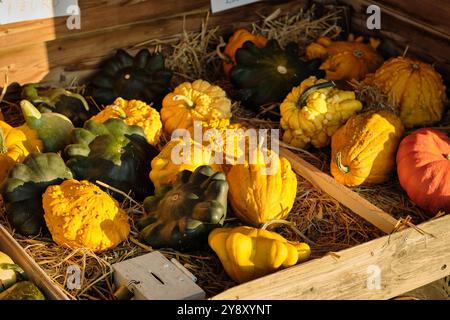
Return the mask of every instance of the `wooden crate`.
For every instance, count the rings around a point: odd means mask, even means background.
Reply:
[[[422,224],[415,228],[404,228],[398,232],[399,221],[349,189],[339,184],[326,173],[319,170],[290,151],[282,149],[282,155],[289,159],[297,173],[363,218],[385,232],[386,236],[276,273],[232,288],[214,297],[216,299],[388,299],[444,277],[450,274],[450,216],[445,216]],[[66,30],[65,18],[47,19],[37,21],[0,26],[0,37],[3,41],[0,50],[0,72],[8,70],[10,80],[23,83],[40,81],[55,85],[62,85],[75,76],[82,78],[91,73],[98,65],[99,61],[110,55],[119,47],[127,49],[151,38],[168,38],[185,30],[199,30],[201,23],[209,9],[209,0],[190,1],[178,0],[156,1],[130,1],[112,0],[105,3],[89,0],[79,0],[82,16],[82,30]],[[449,9],[446,0],[435,1],[431,4],[418,0],[399,1],[389,0],[370,1],[362,0],[342,0],[353,8],[351,23],[355,32],[381,37],[392,41],[392,48],[400,53],[409,45],[409,52],[427,61],[433,61],[448,83],[450,72]],[[258,14],[269,14],[277,8],[286,9],[292,12],[306,8],[314,1],[299,0],[280,3],[264,2],[210,16],[209,26],[222,25],[222,32],[231,32],[235,27],[245,26],[259,18]],[[382,8],[382,29],[378,31],[366,30],[366,6],[376,4]],[[369,282],[380,273],[381,279],[380,287]]]

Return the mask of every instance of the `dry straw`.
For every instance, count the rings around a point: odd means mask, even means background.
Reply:
[[[86,249],[71,249],[59,246],[52,242],[50,238],[41,236],[30,238],[24,237],[14,233],[4,214],[4,206],[0,203],[0,221],[55,282],[73,299],[112,299],[115,289],[110,265],[154,250],[137,240],[137,231],[133,224],[134,220],[143,216],[143,207],[139,204],[127,198],[121,205],[129,215],[132,228],[130,238],[116,248],[100,254],[96,254]],[[315,188],[302,177],[298,176],[298,189],[295,204],[287,220],[290,224],[278,226],[277,230],[289,240],[308,241],[312,249],[312,258],[330,255],[339,258],[335,252],[382,236],[382,232],[359,217],[325,193]],[[232,87],[222,76],[220,59],[216,54],[216,47],[221,41],[218,28],[208,28],[208,16],[199,32],[183,32],[180,37],[164,41],[150,40],[135,47],[152,46],[167,53],[167,65],[173,69],[176,75],[174,85],[184,81],[202,78],[220,85],[231,94]],[[337,24],[341,11],[335,10],[319,18],[314,18],[314,12],[310,10],[293,15],[283,13],[278,11],[267,17],[262,17],[262,22],[253,24],[253,31],[262,33],[268,37],[278,39],[283,45],[290,41],[296,41],[303,45],[312,41],[320,35],[336,36],[340,30]],[[206,292],[209,297],[237,285],[227,277],[218,259],[211,249],[206,247],[202,251],[191,253],[182,253],[170,250],[160,251],[169,258],[175,258],[198,278],[198,283]],[[399,218],[407,215],[411,216],[414,222],[422,222],[426,217],[409,201],[395,181],[380,186],[355,189],[358,193],[382,209]],[[278,123],[251,114],[235,102],[233,105],[234,119],[248,126],[260,128],[278,128]],[[298,155],[324,171],[329,172],[329,150],[306,150],[290,148]],[[66,273],[67,267],[72,265],[80,266],[83,276],[82,287],[78,290],[68,290],[66,286],[67,277]],[[7,109],[6,115],[9,121],[15,124],[23,122],[16,102],[3,101],[2,107]],[[237,226],[240,222],[230,213],[225,226]],[[273,105],[266,108],[276,112],[279,105]],[[79,91],[84,89],[73,82],[72,87]]]

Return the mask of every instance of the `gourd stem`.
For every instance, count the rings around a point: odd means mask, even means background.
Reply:
[[[447,160],[450,160],[450,154],[449,154],[446,156]]]
[[[342,163],[342,156],[341,152],[338,152],[336,155],[336,163],[339,170],[344,173],[348,173],[350,172],[350,168],[348,166],[344,166]]]
[[[222,52],[220,49],[226,45],[225,43],[220,43],[222,44],[217,45],[216,49],[216,53],[221,60],[222,60],[226,63],[230,64],[234,64],[234,63],[230,57]]]
[[[180,100],[186,102],[189,108],[193,108],[194,106],[194,102],[187,97],[183,95],[174,95],[173,100],[176,101]]]
[[[27,100],[22,100],[20,103],[21,109],[27,124],[33,129],[38,128],[41,124],[41,119],[42,115],[41,114],[38,110],[32,103]]]
[[[300,107],[304,107],[306,105],[307,99],[311,93],[317,90],[331,87],[335,87],[336,85],[334,81],[330,81],[328,82],[320,83],[309,87],[305,90],[304,91],[300,97],[299,102]]]
[[[2,128],[0,126],[0,154],[6,154],[8,150],[6,144],[4,132]]]
[[[116,105],[115,105],[111,108],[115,111],[118,112],[119,116],[121,119],[125,119],[127,116],[124,110],[120,106]]]

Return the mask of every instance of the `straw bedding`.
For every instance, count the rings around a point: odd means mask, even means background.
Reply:
[[[153,249],[136,241],[137,233],[134,227],[129,239],[114,249],[97,255],[86,249],[71,249],[58,246],[47,237],[26,238],[14,233],[5,216],[3,205],[0,201],[0,223],[4,225],[24,248],[59,286],[73,299],[113,299],[114,288],[111,265],[118,262],[152,251]],[[312,186],[308,181],[298,176],[298,189],[296,202],[288,219],[296,228],[284,225],[277,230],[288,239],[308,242],[312,249],[312,258],[316,258],[383,236],[382,232],[359,217],[328,195]],[[133,48],[148,47],[167,52],[167,65],[175,71],[174,86],[180,82],[201,78],[211,81],[221,86],[233,96],[231,85],[221,77],[221,62],[216,53],[216,47],[225,41],[220,36],[220,28],[209,29],[206,17],[202,30],[198,32],[184,32],[179,37],[163,41],[150,40]],[[339,8],[318,18],[313,9],[293,15],[275,12],[268,17],[262,17],[262,21],[252,26],[253,30],[278,39],[282,45],[293,40],[303,46],[321,35],[336,36],[340,33],[339,20],[342,13]],[[236,285],[225,274],[220,262],[211,249],[206,247],[200,252],[182,253],[170,250],[159,250],[168,258],[175,258],[198,278],[198,283],[210,297]],[[374,204],[397,218],[411,216],[413,223],[420,223],[426,219],[422,211],[411,203],[398,184],[397,180],[394,176],[390,182],[372,187],[361,187],[354,190]],[[234,103],[234,120],[255,127],[276,128],[278,124],[265,119],[266,114],[262,113],[256,117],[242,109],[238,103]],[[292,150],[298,155],[329,174],[329,150]],[[66,270],[70,265],[77,265],[82,271],[82,288],[78,290],[68,290],[66,286],[67,277]],[[22,122],[17,104],[12,101],[3,101],[2,108],[7,120],[16,126]],[[132,220],[141,217],[143,213],[142,207],[127,199],[121,204]],[[238,225],[239,221],[230,213],[225,225]],[[362,92],[362,96],[373,98],[374,93],[366,88]],[[267,112],[277,112],[277,105],[266,106]],[[84,88],[74,82],[70,87],[82,92]]]

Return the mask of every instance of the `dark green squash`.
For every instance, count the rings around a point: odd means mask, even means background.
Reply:
[[[10,170],[9,175],[2,186],[2,193],[6,208],[7,218],[16,231],[23,235],[37,235],[46,225],[43,217],[44,213],[42,206],[42,195],[48,186],[60,184],[64,180],[72,178],[72,174],[69,168],[65,164],[62,158],[57,153],[32,153],[21,164],[17,164]]]
[[[306,62],[300,61],[298,53],[298,47],[296,43],[291,43],[287,45],[285,51],[280,47],[277,41],[272,39],[268,41],[265,47],[259,48],[250,41],[246,42],[236,53],[236,65],[232,68],[230,76],[232,82],[238,90],[238,96],[245,106],[257,112],[259,111],[260,106],[270,103],[275,103],[283,101],[292,88],[298,85],[305,79],[313,75],[320,79],[326,75],[322,70],[318,70],[321,64],[320,58]]]
[[[136,224],[140,232],[139,239],[155,248],[168,247],[180,250],[191,250],[199,247],[206,242],[207,236],[212,229],[222,226],[226,216],[227,206],[228,183],[223,172],[215,173],[210,166],[200,166],[193,172],[185,170],[180,173],[176,182],[171,186],[165,185],[158,189],[155,196],[147,197],[144,202],[144,208],[147,215]]]
[[[146,49],[140,50],[134,58],[124,50],[119,49],[113,57],[104,62],[100,70],[92,79],[90,86],[91,95],[98,104],[109,105],[118,97],[128,100],[134,99],[143,101],[149,104],[153,103],[153,107],[159,110],[161,107],[161,102],[164,97],[169,91],[170,82],[172,77],[172,72],[165,67],[163,54],[152,54]]]
[[[156,148],[147,143],[142,127],[128,125],[121,119],[110,119],[103,123],[90,120],[85,123],[84,128],[78,128],[72,131],[72,143],[66,147],[65,152],[68,157],[67,165],[71,168],[76,178],[80,180],[84,179],[94,182],[98,180],[126,193],[132,192],[137,199],[142,198],[149,194],[153,194],[154,188],[149,178],[150,166],[152,160],[159,152]],[[119,198],[118,194],[114,195]]]
[[[15,284],[11,287],[0,294],[0,300],[46,300],[45,296],[39,289],[36,285],[29,281],[22,281]]]
[[[76,127],[82,127],[85,121],[86,121],[99,111],[94,108],[90,108],[87,102],[83,96],[79,94],[71,92],[62,88],[53,88],[47,89],[38,84],[29,84],[24,86],[22,92],[22,98],[28,100],[35,105],[40,112],[55,112],[63,115],[70,119]]]

